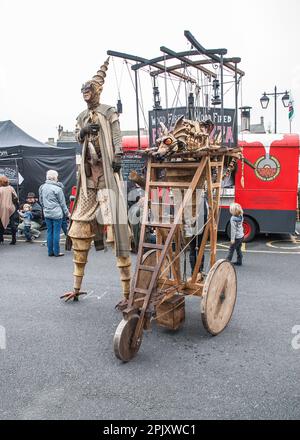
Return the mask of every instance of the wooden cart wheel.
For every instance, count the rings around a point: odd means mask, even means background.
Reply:
[[[220,334],[226,327],[231,319],[236,301],[237,291],[237,279],[235,269],[231,263],[225,260],[219,260],[210,270],[204,285],[201,307],[201,314],[203,325],[208,332],[214,336]]]
[[[139,315],[132,315],[127,319],[123,319],[118,326],[114,336],[113,345],[114,343],[114,350],[116,357],[125,362],[130,361],[137,353],[140,347],[142,340],[142,332],[137,342],[135,347],[131,346],[133,336],[139,319]]]
[[[155,267],[157,263],[158,259],[157,250],[153,249],[146,252],[142,257],[142,264],[145,266]],[[172,273],[169,256],[167,255],[162,265],[160,272],[160,277],[167,279],[171,279]],[[153,273],[149,272],[142,271],[137,281],[137,287],[144,288],[148,286],[151,280],[152,274]]]

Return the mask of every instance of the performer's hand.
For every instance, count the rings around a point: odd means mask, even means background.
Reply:
[[[100,128],[99,124],[87,124],[87,125],[83,127],[80,131],[80,138],[83,139],[84,139],[86,135],[91,134],[98,134]]]
[[[98,134],[98,133],[100,129],[100,125],[98,124],[90,124],[88,125],[89,127],[89,131],[90,129],[89,133],[91,134],[95,134],[94,135]]]
[[[115,173],[119,173],[120,170],[122,166],[122,156],[120,155],[116,155],[113,161],[112,162],[112,166],[113,170]]]

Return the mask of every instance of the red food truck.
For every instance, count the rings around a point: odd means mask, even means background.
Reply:
[[[299,135],[293,134],[242,134],[238,144],[243,148],[244,157],[255,165],[255,170],[240,161],[234,179],[234,184],[232,188],[223,188],[222,204],[219,226],[219,230],[229,233],[230,221],[229,205],[234,201],[240,204],[244,211],[244,219],[245,241],[251,241],[257,233],[294,233],[296,228],[297,212],[298,178],[299,150]]]

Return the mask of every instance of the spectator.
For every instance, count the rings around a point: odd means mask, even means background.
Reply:
[[[237,261],[232,264],[238,266],[242,266],[242,261],[243,257],[242,252],[242,245],[244,237],[243,220],[243,210],[241,206],[235,202],[230,205],[231,221],[230,219],[231,227],[231,245],[227,256],[227,260],[231,262],[235,249],[237,254]]]
[[[11,231],[12,237],[11,245],[16,245],[16,235],[17,229],[15,221],[15,214],[17,209],[18,203],[18,197],[13,187],[10,186],[9,179],[5,176],[0,176],[0,243],[4,243],[4,237],[3,237],[5,229],[9,226]]]
[[[46,182],[39,188],[39,198],[42,206],[47,227],[47,236],[48,256],[54,256],[59,257],[65,255],[60,252],[60,234],[63,216],[69,217],[70,214],[66,205],[65,197],[62,189],[58,181],[58,173],[53,170],[48,170],[46,177]]]
[[[26,240],[26,242],[32,242],[32,236],[38,232],[34,229],[32,229],[32,221],[33,217],[31,205],[29,204],[24,204],[23,206],[23,210],[18,212],[20,216],[23,220],[23,227],[24,233]]]
[[[31,225],[31,231],[32,235],[36,238],[38,238],[40,234],[39,230],[40,230],[43,224],[43,219],[42,208],[34,192],[29,192],[26,199],[26,204],[29,204],[31,207],[32,218]],[[18,226],[18,230],[21,232],[25,231],[24,230],[24,222]]]

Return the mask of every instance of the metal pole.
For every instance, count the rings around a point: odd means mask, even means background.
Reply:
[[[277,134],[277,86],[276,85],[274,90],[275,92],[275,134]]]
[[[221,55],[221,64],[220,62],[221,68],[221,119],[222,145],[223,147],[224,137],[224,66],[223,55]]]
[[[136,106],[137,122],[138,140],[138,150],[141,150],[140,131],[140,126],[139,109],[139,102],[138,85],[138,75],[136,70],[135,73],[135,82],[136,100]]]
[[[158,137],[158,120],[157,113],[156,96],[156,89],[157,85],[156,78],[155,76],[153,79],[153,98],[154,104],[153,109],[154,107],[155,123],[155,137],[154,142]]]
[[[17,176],[17,190],[18,200],[19,198],[19,169],[17,159],[15,159],[15,163]]]
[[[238,144],[238,80],[237,69],[237,65],[235,62],[235,119],[234,136],[234,140],[235,148]]]

